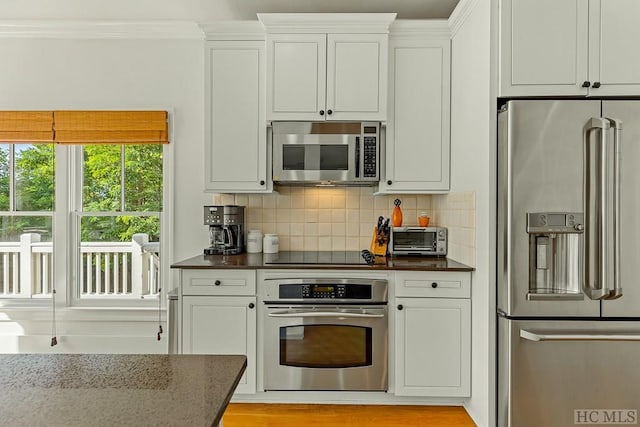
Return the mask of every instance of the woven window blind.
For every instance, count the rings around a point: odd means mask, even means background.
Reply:
[[[167,112],[163,111],[53,111],[54,120],[55,142],[62,144],[93,144],[110,143],[125,144],[168,143]]]
[[[49,111],[0,111],[0,143],[52,143],[54,139],[53,120],[53,112]]]
[[[0,111],[0,142],[42,143],[77,144],[147,144],[169,143],[167,119],[168,115],[166,111]]]

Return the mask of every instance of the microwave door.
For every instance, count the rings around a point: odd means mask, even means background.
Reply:
[[[288,134],[275,136],[274,141],[275,158],[273,173],[277,181],[303,182],[342,181],[354,181],[356,177],[356,140],[359,136],[355,135],[309,134],[305,135]]]
[[[317,160],[317,169],[319,173],[318,181],[354,181],[356,178],[356,150],[358,135],[320,135],[319,142],[319,154]]]

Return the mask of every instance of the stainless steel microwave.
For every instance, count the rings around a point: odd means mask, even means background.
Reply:
[[[381,127],[379,122],[273,122],[272,127],[273,161],[272,167],[273,181],[277,183],[300,184],[340,184],[373,185],[380,180]]]
[[[392,255],[432,255],[443,256],[447,254],[447,248],[448,242],[447,229],[443,227],[417,227],[392,227],[390,234],[389,251]]]

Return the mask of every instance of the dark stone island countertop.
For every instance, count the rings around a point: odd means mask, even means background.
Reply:
[[[159,355],[85,354],[0,354],[0,426],[113,426],[118,425],[217,426],[246,367],[246,357],[242,355]]]
[[[318,252],[308,251],[301,251],[297,252],[282,252],[275,254],[264,254],[214,255],[198,255],[172,264],[170,268],[185,269],[334,269],[385,270],[434,271],[473,271],[474,268],[444,257],[428,256],[398,256],[376,257],[375,265],[367,265],[357,251],[322,251]],[[293,262],[285,264],[271,262],[280,262],[285,258]]]

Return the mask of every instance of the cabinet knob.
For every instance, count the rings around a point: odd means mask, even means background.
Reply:
[[[251,309],[253,309],[255,306],[255,304],[253,303],[249,303],[248,307]]]
[[[591,86],[591,83],[588,81],[584,81],[582,85],[583,88],[587,88]]]
[[[389,179],[387,182],[387,185],[391,185],[392,183],[391,179],[390,181]]]
[[[214,285],[219,286],[221,285],[221,281],[219,280],[215,280]]]
[[[601,85],[601,83],[599,82],[594,82],[592,86],[594,88],[599,88]]]
[[[330,115],[332,115],[333,112],[330,108],[328,111],[327,109],[327,114]]]
[[[403,305],[401,304],[400,303],[397,307],[398,310],[403,310]]]
[[[263,180],[261,180],[260,183],[260,185],[265,185],[265,181]]]
[[[325,113],[324,110],[320,110],[319,113],[322,117]]]
[[[431,285],[432,288],[436,288],[438,287],[438,283],[436,282],[432,282]]]

